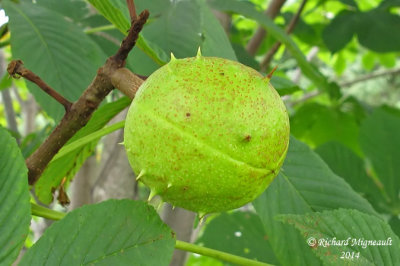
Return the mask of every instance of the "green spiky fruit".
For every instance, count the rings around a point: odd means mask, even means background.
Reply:
[[[127,115],[124,141],[130,163],[134,171],[142,182],[151,188],[152,194],[159,194],[164,201],[202,214],[233,209],[252,201],[263,192],[277,174],[284,160],[287,151],[289,139],[289,124],[288,115],[284,105],[278,94],[270,84],[269,79],[265,78],[256,71],[237,62],[224,59],[198,55],[197,57],[181,59],[172,58],[170,62],[153,73],[139,89]]]

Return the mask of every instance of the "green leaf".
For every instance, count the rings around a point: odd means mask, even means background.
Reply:
[[[344,178],[352,187],[354,189],[366,198],[375,208],[384,212],[388,212],[389,210],[387,206],[388,201],[381,192],[380,189],[382,185],[369,176],[366,171],[366,166],[363,160],[359,157],[351,150],[342,144],[335,142],[329,142],[320,146],[315,150],[336,174]]]
[[[129,14],[124,2],[119,1],[107,0],[89,0],[90,3],[106,18],[113,24],[125,35],[129,29],[130,25]],[[138,47],[148,56],[160,65],[164,64],[168,61],[168,57],[164,51],[153,42],[155,41],[150,42],[143,34],[147,26],[145,26],[138,38],[136,45]],[[152,11],[150,8],[150,12]]]
[[[396,233],[397,236],[400,236],[400,220],[398,216],[391,216],[388,222],[392,229],[394,233]]]
[[[340,110],[349,114],[354,118],[357,124],[361,124],[361,122],[366,116],[366,108],[367,106],[358,100],[358,99],[353,96],[349,96],[341,102]]]
[[[105,17],[110,17],[109,21],[115,25],[121,30],[125,32],[129,29],[130,21],[130,17],[126,2],[118,0],[90,0],[88,1],[97,8]],[[150,17],[151,19],[159,17],[164,10],[168,9],[171,4],[169,0],[154,0],[150,1],[146,0],[135,0],[135,6],[138,13],[146,9],[150,12]]]
[[[113,28],[115,29],[109,28],[115,25],[109,24],[109,21],[101,15],[96,14],[87,18],[81,22],[87,28],[86,32],[92,40],[98,44],[107,56],[112,56],[119,49],[120,45],[119,40],[123,40],[124,34],[115,27]],[[128,55],[126,67],[135,73],[141,75],[148,76],[157,69],[160,68],[158,64],[135,45],[132,50]],[[168,61],[168,58],[165,54],[165,60],[163,61]],[[140,64],[136,63],[140,61]]]
[[[216,259],[210,257],[204,256],[200,256],[196,254],[191,254],[187,260],[185,266],[224,266],[224,263]]]
[[[400,154],[400,116],[394,112],[389,111],[384,108],[376,108],[374,112],[363,121],[360,131],[360,141],[362,149],[365,155],[370,161],[377,177],[383,185],[383,189],[390,199],[389,205],[393,214],[398,215],[400,212],[400,201],[399,197],[400,185],[400,166],[399,162]]]
[[[377,8],[367,12],[344,11],[340,12],[324,30],[322,37],[329,50],[334,53],[344,48],[347,43],[351,40],[353,35],[357,34],[360,44],[371,50],[378,52],[394,52],[400,50],[400,34],[398,30],[400,26],[400,16],[391,13],[381,8]]]
[[[208,56],[215,56],[222,57],[236,61],[236,57],[228,39],[222,27],[204,1],[198,0],[194,1],[175,1],[171,2],[169,8],[166,9],[158,19],[151,23],[144,29],[143,34],[146,38],[155,42],[166,52],[173,52],[177,58],[190,57],[195,56],[199,47],[201,46],[202,54]]]
[[[224,58],[236,61],[237,58],[229,40],[225,31],[207,4],[202,0],[196,0],[199,6],[200,20],[201,21],[200,25],[199,32],[201,32],[201,39],[202,41],[200,46],[202,54],[206,56],[215,56]]]
[[[371,71],[375,66],[376,54],[370,51],[369,51],[363,55],[362,60],[362,64],[365,70]]]
[[[350,11],[342,11],[333,19],[329,25],[324,28],[322,35],[324,42],[328,48],[333,54],[344,48],[346,44],[350,42],[356,30],[357,25],[356,22],[356,12]]]
[[[200,238],[198,238],[196,242],[206,247],[222,251],[255,260],[274,264],[278,263],[268,241],[268,237],[258,216],[251,212],[246,212],[236,211],[238,212],[227,213],[223,213],[214,218],[207,224],[203,233]]]
[[[318,265],[319,261],[312,252],[308,249],[300,235],[294,228],[277,222],[274,218],[277,214],[290,213],[304,214],[312,211],[311,207],[308,204],[298,193],[297,189],[291,185],[289,181],[280,173],[263,194],[254,201],[253,204],[263,224],[271,246],[276,257],[281,265]],[[302,254],[299,256],[294,254]]]
[[[339,52],[336,57],[335,60],[333,67],[335,71],[338,75],[339,77],[346,69],[346,55],[345,57],[344,52]]]
[[[342,1],[342,3],[347,5],[353,8],[358,9],[357,2],[356,4],[355,0],[340,0],[341,3]]]
[[[4,129],[0,127],[0,217],[0,265],[10,265],[15,261],[18,256],[19,252],[23,246],[29,231],[30,219],[30,199],[28,187],[28,183],[27,170],[24,159],[14,138]]]
[[[68,182],[71,180],[87,158],[91,155],[99,140],[103,133],[107,133],[110,128],[104,130],[99,133],[93,133],[100,130],[117,114],[130,104],[131,100],[125,97],[117,101],[103,105],[93,113],[92,117],[86,126],[80,130],[68,141],[66,146],[60,151],[65,156],[61,156],[57,154],[46,168],[41,177],[35,185],[35,192],[39,200],[43,203],[47,204],[51,203],[53,199],[52,192],[53,189],[58,187],[63,178],[66,177]],[[91,136],[87,138],[82,141],[81,139],[89,135]]]
[[[379,61],[382,65],[383,66],[387,68],[392,68],[396,66],[396,63],[398,55],[397,53],[381,53],[377,55],[379,56],[378,57]]]
[[[313,147],[315,147],[329,141],[336,141],[341,143],[352,149],[354,151],[359,154],[361,153],[358,141],[359,127],[355,118],[351,114],[343,112],[337,108],[330,107],[315,103],[308,103],[301,106],[291,118],[291,130],[293,135],[297,138],[308,143]]]
[[[377,214],[369,203],[357,193],[340,177],[334,174],[321,158],[306,145],[292,137],[290,143],[288,154],[283,167],[282,175],[302,196],[313,210],[318,211],[327,209],[346,208],[357,209],[364,212],[372,214]]]
[[[9,74],[7,73],[5,73],[1,79],[0,82],[0,91],[11,87],[12,85],[12,79],[11,79]]]
[[[374,51],[379,52],[391,52],[400,51],[400,16],[393,14],[389,12],[378,9],[373,10],[365,13],[360,13],[358,20],[360,20],[357,30],[358,39],[360,44]]]
[[[63,147],[56,155],[53,159],[56,160],[60,159],[69,154],[96,140],[97,140],[104,136],[124,127],[125,123],[125,120],[124,120],[105,127],[88,135],[81,138],[67,145],[63,146]]]
[[[131,104],[132,100],[127,97],[123,97],[115,101],[108,103],[102,106],[95,111],[87,125],[78,131],[66,144],[69,144],[100,129],[106,125],[110,120],[127,107]]]
[[[352,189],[344,180],[333,173],[329,168],[309,147],[292,137],[291,139],[287,156],[281,171],[278,176],[261,196],[254,201],[253,204],[263,223],[273,250],[280,263],[286,265],[317,265],[318,261],[298,232],[289,226],[277,222],[274,217],[279,214],[303,214],[311,212],[341,208],[350,208],[359,210],[373,215],[377,215],[369,203]],[[295,255],[302,254],[302,256]]]
[[[400,6],[400,0],[384,0],[380,3],[379,8],[386,9],[387,9],[391,7],[395,7]]]
[[[89,12],[88,7],[84,0],[59,0],[55,1],[51,0],[38,0],[37,4],[44,7],[48,9],[59,13],[71,19],[76,22],[79,22],[86,17]]]
[[[31,133],[23,138],[21,143],[20,146],[21,151],[24,157],[25,158],[29,157],[45,140],[53,128],[50,124],[47,124],[41,129],[37,131]]]
[[[27,68],[32,70],[38,75],[48,84],[66,98],[71,101],[76,101],[83,91],[90,83],[98,68],[105,61],[105,56],[98,46],[76,25],[60,14],[36,4],[27,2],[13,3],[9,1],[2,1],[2,6],[9,17],[9,25],[11,32],[11,45],[13,57],[21,59]],[[61,105],[33,84],[27,81],[27,86],[43,109],[52,117],[56,120],[60,119],[65,111]]]
[[[294,35],[300,40],[305,43],[306,43],[311,46],[321,46],[322,42],[320,35],[320,29],[321,25],[318,24],[308,23],[303,20],[302,17],[299,17],[295,27],[292,33]],[[294,12],[285,12],[280,15],[285,19],[285,25],[289,25],[295,14]]]
[[[231,43],[232,47],[233,48],[237,58],[238,62],[239,62],[252,68],[256,70],[259,70],[260,67],[258,62],[246,51],[245,47],[239,44],[235,43]]]
[[[222,27],[208,7],[202,0],[187,1],[172,1],[158,0],[159,5],[154,4],[148,5],[149,1],[137,1],[144,8],[149,9],[151,15],[153,10],[158,14],[156,19],[146,25],[143,30],[137,44],[143,51],[156,61],[162,64],[166,63],[167,59],[164,54],[173,52],[177,58],[193,56],[196,54],[198,47],[201,47],[204,55],[217,56],[235,60],[236,57],[228,39]],[[104,1],[90,0],[90,3],[94,5],[106,18],[124,33],[129,27],[129,16],[124,2],[112,0]],[[164,8],[160,9],[161,4]]]
[[[312,251],[323,261],[324,265],[400,265],[400,243],[399,239],[382,219],[354,210],[338,209],[340,210],[326,211],[319,213],[312,213],[304,215],[279,215],[278,219],[292,225],[299,230],[304,239],[310,246]],[[346,255],[351,257],[346,259]]]
[[[252,4],[249,3],[249,2],[237,0],[208,0],[208,2],[212,8],[219,10],[233,12],[243,15],[251,19],[255,20],[261,25],[267,29],[269,34],[273,36],[285,45],[285,47],[289,50],[291,54],[296,60],[304,75],[308,77],[316,86],[327,91],[328,92],[332,89],[326,77],[321,74],[316,67],[310,64],[307,60],[302,52],[291,38],[279,27],[271,20],[261,12],[257,11]]]
[[[169,57],[164,51],[164,50],[152,41],[153,42],[151,42],[145,38],[143,34],[141,34],[138,39],[136,44],[141,50],[142,51],[156,63],[159,65],[163,65],[167,63],[169,61]]]
[[[289,79],[278,76],[275,75],[274,77],[273,75],[270,81],[273,86],[281,96],[291,94],[302,89],[290,80]]]
[[[162,222],[154,209],[150,206],[143,202],[128,200],[111,200],[94,205],[88,205],[68,213],[66,217],[50,226],[43,235],[23,257],[20,265],[123,265],[168,265],[174,249],[175,241],[173,232]]]
[[[130,16],[126,16],[121,10],[128,11],[121,8],[120,10],[118,7],[118,2],[106,0],[107,1],[101,0],[89,0],[89,4],[90,2],[98,11],[101,14],[106,18],[113,24],[123,33],[126,35],[126,31],[130,28],[130,24],[128,17]]]
[[[126,36],[121,32],[103,16],[96,12],[96,13],[87,17],[80,22],[85,28],[85,32],[92,40],[96,42],[106,55],[108,57],[112,56],[117,50],[120,46],[120,41]]]

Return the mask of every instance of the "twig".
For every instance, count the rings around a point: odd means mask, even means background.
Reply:
[[[72,105],[72,103],[66,99],[42,80],[41,78],[28,69],[24,67],[23,62],[20,60],[14,60],[9,63],[7,70],[10,75],[15,78],[18,78],[18,75],[21,76],[34,83],[45,92],[61,104],[62,104],[67,112],[69,111]]]
[[[268,52],[262,61],[260,65],[261,66],[260,68],[263,73],[268,67],[273,57],[278,50],[281,44],[278,40]],[[295,27],[304,8],[307,1],[308,0],[303,0],[301,4],[294,17],[292,18],[287,27],[286,32],[288,34],[292,33]]]
[[[303,95],[303,97],[295,101],[290,102],[288,105],[291,107],[292,107],[296,105],[304,102],[308,100],[318,96],[325,92],[321,90],[315,90],[313,91],[312,91]]]
[[[341,83],[340,82],[339,87],[343,88],[344,87],[349,87],[357,83],[381,77],[388,75],[396,75],[400,74],[400,68],[396,68],[398,69],[393,69],[385,71],[378,73],[372,73],[350,81]],[[297,100],[290,103],[291,107],[301,103],[318,96],[324,93],[325,92],[320,90],[316,90],[310,92],[303,95],[303,97]]]
[[[137,15],[135,6],[134,1],[135,0],[126,0],[128,8],[130,14],[131,22],[132,22],[137,19]]]
[[[111,82],[111,75],[118,69],[125,65],[125,61],[129,52],[134,46],[139,34],[149,15],[149,11],[145,10],[139,16],[132,24],[127,37],[123,41],[120,48],[115,55],[108,58],[105,64],[97,71],[97,75],[87,89],[83,93],[80,98],[76,101],[66,113],[59,124],[39,148],[30,156],[26,160],[28,171],[29,185],[35,184],[50,161],[61,148],[76,132],[87,124],[92,114],[97,108],[102,101],[114,87]]]
[[[246,47],[247,52],[251,55],[254,56],[256,53],[266,35],[266,31],[263,27],[259,27],[256,31],[256,32],[248,43]],[[273,0],[269,5],[264,14],[268,16],[269,18],[273,19],[276,17],[286,0]]]
[[[341,87],[349,87],[357,83],[377,78],[388,75],[395,75],[400,74],[400,68],[395,68],[397,69],[392,69],[385,71],[377,73],[371,73],[361,77],[355,79],[350,81],[341,83],[340,86]]]
[[[134,22],[133,22],[131,27],[127,36],[122,42],[121,46],[120,47],[115,55],[110,58],[114,60],[120,64],[119,68],[125,65],[125,61],[128,55],[131,50],[135,45],[138,38],[139,33],[147,20],[149,16],[149,12],[145,9]]]

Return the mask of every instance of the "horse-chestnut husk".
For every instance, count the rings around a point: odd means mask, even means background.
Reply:
[[[163,200],[177,206],[203,214],[228,210],[240,207],[252,201],[264,191],[278,173],[286,155],[289,142],[289,121],[287,111],[281,98],[269,82],[269,78],[263,76],[256,71],[237,62],[215,57],[204,57],[199,54],[195,57],[182,59],[172,58],[170,62],[153,73],[140,87],[130,107],[126,120],[124,142],[130,164],[140,180],[152,190],[151,195],[160,195]]]

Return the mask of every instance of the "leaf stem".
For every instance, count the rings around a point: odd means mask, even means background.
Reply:
[[[42,217],[48,219],[55,220],[59,220],[63,218],[66,214],[61,212],[55,211],[51,209],[38,205],[35,203],[31,202],[31,213],[32,215]]]
[[[85,30],[84,33],[89,34],[95,33],[98,32],[106,31],[116,29],[115,25],[111,24],[109,25],[105,25],[97,27],[90,28]]]
[[[178,249],[191,252],[202,255],[222,260],[233,263],[238,265],[251,266],[271,266],[273,265],[269,264],[249,259],[224,252],[204,247],[178,240],[176,240],[175,248]]]

